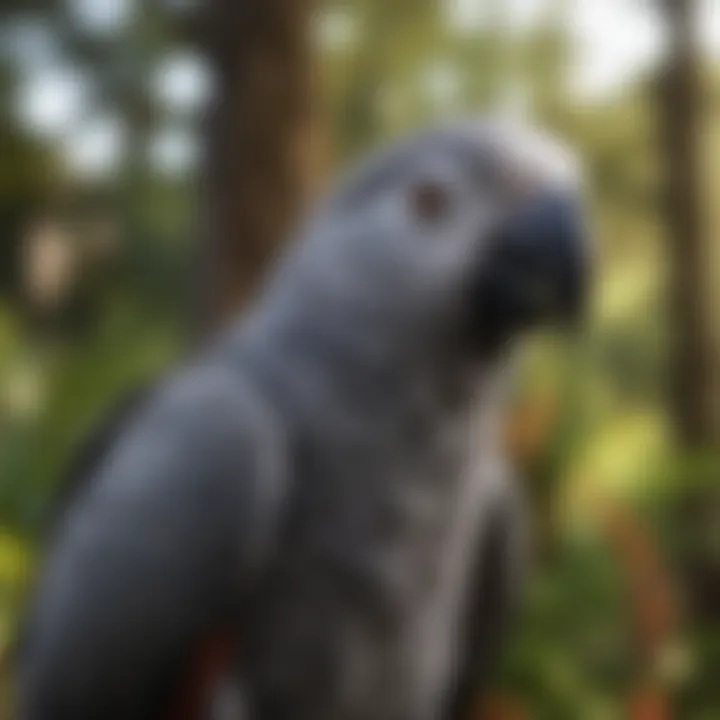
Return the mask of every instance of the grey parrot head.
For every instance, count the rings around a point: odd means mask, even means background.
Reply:
[[[572,154],[556,141],[532,129],[482,119],[426,131],[383,150],[355,170],[319,208],[289,264],[290,274],[281,274],[285,302],[326,317],[352,333],[352,325],[393,328],[400,332],[452,335],[480,352],[494,352],[529,328],[548,323],[575,323],[584,313],[590,261],[578,166]],[[304,294],[301,303],[297,296],[298,286]]]

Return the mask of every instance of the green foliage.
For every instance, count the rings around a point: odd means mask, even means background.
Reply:
[[[569,532],[559,541],[559,549],[550,567],[535,576],[528,586],[522,620],[514,630],[513,641],[507,653],[502,675],[505,689],[522,699],[527,707],[535,709],[533,718],[622,717],[620,703],[630,689],[636,668],[633,655],[631,622],[627,611],[627,595],[615,561],[600,537],[587,532],[581,535]]]

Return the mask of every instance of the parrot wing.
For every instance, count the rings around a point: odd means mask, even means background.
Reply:
[[[21,666],[21,717],[30,720],[161,718],[206,640],[235,627],[242,597],[271,549],[284,482],[282,431],[267,404],[234,370],[213,366],[188,370],[163,385],[138,411],[102,460],[95,463],[90,477],[58,527],[54,546],[42,574]]]

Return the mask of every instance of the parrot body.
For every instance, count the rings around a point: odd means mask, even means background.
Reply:
[[[373,392],[358,381],[332,411],[336,419],[328,426],[303,418],[304,431],[293,466],[302,485],[283,532],[280,549],[259,595],[258,614],[244,637],[249,686],[257,704],[259,718],[436,718],[452,670],[466,607],[479,535],[489,527],[491,518],[512,489],[501,467],[492,425],[498,420],[497,405],[490,396],[496,378],[491,374],[481,383],[459,377],[454,388],[438,377],[407,373]],[[518,557],[506,557],[514,567]]]
[[[522,546],[517,496],[498,443],[508,343],[529,326],[576,309],[584,257],[577,221],[576,177],[555,145],[493,126],[473,124],[426,132],[381,154],[350,178],[310,221],[254,308],[212,348],[153,390],[95,462],[62,520],[41,578],[23,662],[21,713],[22,720],[137,720],[179,717],[242,717],[252,720],[460,720],[472,707],[473,694],[489,670],[516,588]]]

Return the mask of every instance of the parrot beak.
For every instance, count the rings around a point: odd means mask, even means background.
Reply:
[[[527,267],[529,285],[536,281],[540,287],[547,286],[548,305],[539,304],[535,310],[537,322],[549,321],[559,322],[562,326],[576,329],[583,326],[587,314],[590,283],[590,264],[588,234],[583,211],[579,199],[560,195],[539,200],[519,215],[516,239],[518,257],[524,252],[528,253]]]
[[[584,324],[588,304],[590,259],[589,244],[580,199],[566,192],[556,191],[532,198],[521,208],[515,210],[501,225],[484,260],[475,308],[480,317],[475,321],[484,345],[499,345],[519,331],[546,324],[554,324],[576,330]]]

